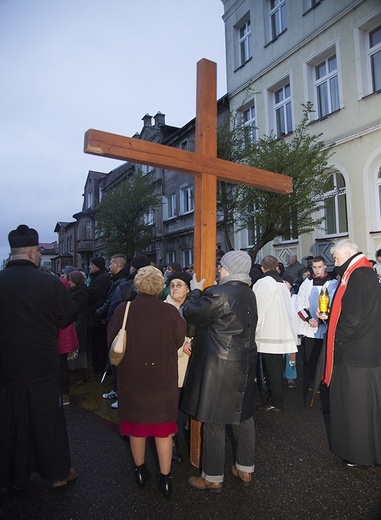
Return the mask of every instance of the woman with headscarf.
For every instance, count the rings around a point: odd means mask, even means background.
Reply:
[[[126,326],[127,334],[127,345],[124,357],[118,367],[118,411],[121,435],[129,435],[131,449],[135,465],[135,476],[139,487],[143,488],[148,475],[145,459],[146,438],[151,436],[155,438],[160,470],[158,478],[159,491],[169,500],[172,490],[171,464],[172,452],[172,435],[177,432],[178,395],[177,382],[178,376],[177,351],[183,343],[186,331],[186,323],[174,307],[166,304],[157,297],[164,287],[164,279],[160,270],[152,266],[140,268],[134,280],[137,297],[131,302]],[[121,327],[127,302],[123,302],[116,309],[108,325],[108,345],[110,346]]]

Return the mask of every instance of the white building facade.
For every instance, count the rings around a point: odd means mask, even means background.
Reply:
[[[375,251],[381,247],[381,94],[381,0],[223,0],[226,43],[227,82],[230,110],[252,127],[252,139],[268,134],[272,131],[280,138],[287,138],[302,118],[304,104],[312,101],[315,111],[311,116],[311,133],[322,134],[322,139],[328,144],[334,144],[332,160],[334,190],[327,194],[324,211],[324,225],[313,233],[286,240],[279,238],[262,250],[263,254],[272,254],[282,261],[286,261],[288,254],[296,254],[299,259],[312,255],[322,254],[331,264],[330,249],[335,241],[345,237],[352,239],[369,258],[374,258]],[[250,235],[246,230],[235,235],[235,248],[251,248]]]

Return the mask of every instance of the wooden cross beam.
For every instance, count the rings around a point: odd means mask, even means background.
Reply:
[[[194,193],[194,269],[198,279],[206,278],[206,285],[211,285],[215,282],[216,262],[216,231],[217,179],[233,183],[246,185],[270,191],[287,194],[292,192],[292,181],[290,177],[248,166],[235,163],[217,158],[217,84],[216,63],[203,59],[197,63],[197,87],[195,152],[188,151],[91,129],[86,132],[84,150],[87,153],[166,169],[195,175]],[[200,436],[201,424],[192,420],[191,433],[191,463],[199,468],[201,440]]]

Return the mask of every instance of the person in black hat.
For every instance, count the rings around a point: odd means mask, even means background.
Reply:
[[[57,278],[38,269],[40,262],[39,242],[37,230],[21,225],[9,233],[8,237],[11,249],[11,260],[0,274],[0,305],[2,320],[0,331],[0,487],[8,486],[19,489],[27,485],[32,472],[38,472],[42,478],[52,481],[53,487],[60,487],[75,479],[77,474],[71,463],[66,425],[59,379],[60,368],[58,346],[58,330],[67,326],[74,321],[76,309],[67,291]]]
[[[87,324],[90,329],[88,336],[91,342],[89,349],[91,356],[94,376],[98,376],[102,373],[107,361],[107,334],[106,325],[96,313],[96,310],[103,305],[106,300],[111,284],[111,279],[105,267],[105,259],[102,257],[95,257],[90,262],[89,268],[90,276],[89,274],[90,281],[88,289],[89,297],[89,301],[87,311]]]

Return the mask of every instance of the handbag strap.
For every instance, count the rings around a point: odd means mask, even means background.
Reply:
[[[125,329],[126,327],[127,319],[130,306],[131,302],[132,301],[128,301],[126,306],[123,320],[122,327],[120,328]]]

